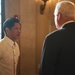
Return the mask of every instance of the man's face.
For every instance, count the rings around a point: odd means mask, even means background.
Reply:
[[[7,34],[7,35],[10,39],[14,41],[20,37],[21,31],[21,27],[19,23],[15,23],[13,27],[10,29],[8,29]]]

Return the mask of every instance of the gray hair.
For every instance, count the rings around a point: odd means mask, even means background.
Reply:
[[[62,1],[57,3],[55,8],[54,15],[57,15],[59,11],[62,15],[62,16],[67,17],[75,17],[75,4],[73,2],[69,1]]]

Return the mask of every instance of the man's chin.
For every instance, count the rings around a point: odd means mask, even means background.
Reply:
[[[20,38],[20,36],[18,36],[15,38],[16,40]]]

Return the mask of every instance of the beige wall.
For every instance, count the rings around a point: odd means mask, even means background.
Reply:
[[[22,32],[20,40],[21,55],[21,59],[20,64],[21,62],[20,67],[20,72],[21,70],[20,74],[23,75],[36,75],[36,68],[35,70],[36,62],[36,18],[35,7],[36,9],[35,5],[35,1],[34,0],[30,1],[32,0],[20,0],[20,17],[22,24]]]
[[[51,0],[47,2],[46,7],[44,11],[44,13],[42,16],[40,13],[40,8],[41,0],[5,0],[5,18],[7,18],[11,17],[15,15],[18,15],[19,19],[21,20],[22,28],[21,36],[19,40],[17,40],[18,43],[20,47],[20,54],[21,52],[20,58],[18,70],[18,75],[38,75],[40,60],[42,50],[42,46],[46,35],[50,32],[51,32],[56,29],[54,23],[54,18],[53,14],[55,6],[55,4],[59,1],[61,0]],[[75,1],[73,0],[72,0],[73,2]]]

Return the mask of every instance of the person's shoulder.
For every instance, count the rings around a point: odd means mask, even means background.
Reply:
[[[0,39],[0,43],[1,45],[4,41],[4,39]]]
[[[0,49],[4,47],[4,39],[1,39],[0,42]]]
[[[64,29],[58,29],[60,30],[55,30],[46,35],[46,38],[50,38],[53,37],[51,38],[55,37],[55,38],[62,35],[64,31]]]

